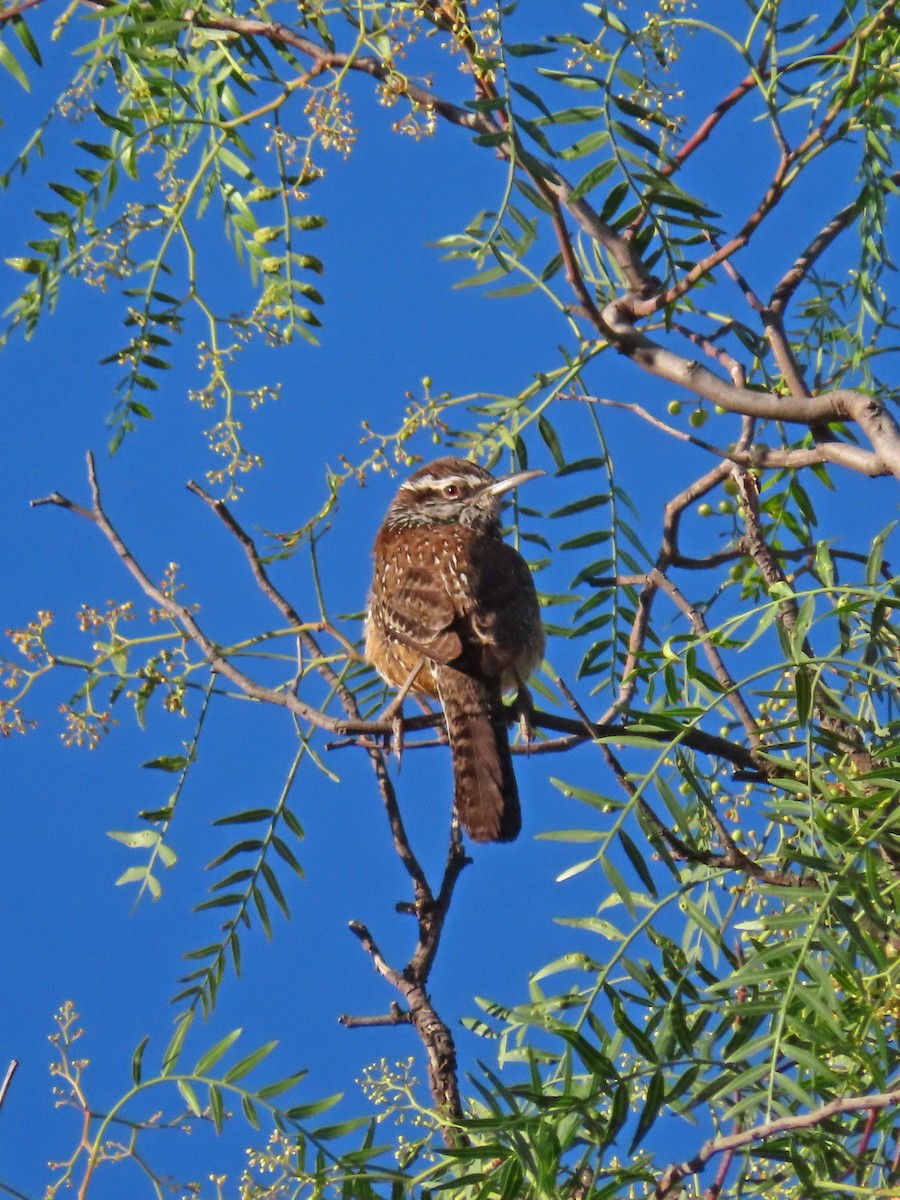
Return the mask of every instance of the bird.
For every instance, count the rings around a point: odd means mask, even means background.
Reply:
[[[460,824],[474,842],[510,842],[521,830],[520,801],[511,758],[503,696],[505,688],[520,691],[543,659],[544,635],[537,596],[530,569],[519,552],[503,540],[500,515],[506,493],[545,472],[530,469],[498,478],[479,465],[458,457],[443,457],[416,470],[400,487],[378,531],[374,546],[374,571],[365,624],[365,657],[390,686],[439,699],[446,721],[454,780],[454,807]]]

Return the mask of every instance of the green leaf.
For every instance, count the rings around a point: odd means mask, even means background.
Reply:
[[[293,1121],[304,1121],[311,1117],[329,1110],[343,1099],[344,1093],[337,1093],[330,1096],[302,1105],[294,1106],[287,1111],[286,1116]]]
[[[229,848],[215,858],[207,865],[207,869],[212,870],[228,861],[239,854],[251,852],[255,853],[264,849],[263,840],[257,839],[245,839]]]
[[[184,1080],[180,1079],[176,1081],[178,1090],[193,1115],[197,1117],[201,1117],[203,1111],[195,1094],[189,1083]]]
[[[557,472],[557,476],[561,477],[586,470],[605,469],[606,463],[603,458],[595,457],[585,457],[568,463]]]
[[[602,855],[599,861],[609,882],[631,915],[635,915],[636,910],[632,893],[618,869],[608,856]]]
[[[241,1099],[244,1116],[250,1126],[257,1130],[261,1129],[260,1122],[256,1108],[250,1096],[244,1094]]]
[[[628,1152],[630,1156],[642,1143],[657,1117],[665,1099],[665,1080],[662,1070],[656,1070],[653,1074],[647,1089],[646,1099],[638,1121],[637,1127]]]
[[[567,160],[574,160],[585,156],[607,144],[609,140],[609,134],[605,129],[587,135],[560,152],[560,157]]]
[[[43,65],[39,48],[27,24],[21,16],[16,16],[9,22],[26,51],[37,66]]]
[[[269,1099],[281,1095],[295,1086],[309,1073],[305,1070],[302,1070],[289,1076],[258,1089],[256,1094],[260,1100]]]
[[[563,550],[579,549],[604,543],[610,540],[613,535],[612,530],[593,530],[586,533],[560,543],[558,549]],[[599,573],[592,570],[591,574]]]
[[[30,85],[27,76],[15,57],[6,45],[0,40],[0,63],[17,81],[25,91],[30,91]]]
[[[140,1085],[142,1077],[142,1067],[143,1057],[150,1040],[149,1034],[140,1041],[133,1055],[131,1065],[132,1078],[133,1082],[136,1087]]]
[[[216,819],[211,823],[215,826],[223,826],[233,824],[253,823],[264,820],[269,821],[274,817],[275,813],[273,809],[263,808],[257,808],[240,812]]]
[[[237,1028],[228,1034],[219,1041],[198,1060],[194,1068],[193,1074],[200,1076],[206,1076],[236,1042],[243,1032],[241,1028]]]
[[[647,854],[642,854],[627,833],[620,829],[618,835],[620,841],[635,871],[650,895],[655,897],[657,893],[653,879],[647,865]]]
[[[164,756],[142,763],[141,766],[145,769],[154,769],[172,773],[177,773],[181,771],[189,764],[190,760],[187,756],[179,755],[172,755],[170,756]]]
[[[827,542],[819,541],[816,546],[815,559],[816,573],[826,587],[834,587],[836,578],[833,559]]]
[[[45,269],[46,264],[39,259],[20,257],[11,257],[4,259],[5,263],[13,269],[27,274],[38,275]]]
[[[896,520],[892,522],[873,539],[872,548],[866,563],[866,582],[872,588],[878,583],[884,558],[884,547],[886,540],[897,524]]]
[[[278,1041],[271,1041],[245,1057],[227,1071],[223,1078],[223,1082],[231,1084],[241,1079],[251,1072],[255,1067],[271,1054],[278,1045]]]
[[[554,519],[570,516],[608,504],[610,500],[610,495],[606,493],[600,493],[587,496],[566,505],[550,513],[549,516]]]
[[[151,872],[147,865],[129,868],[116,879],[116,886],[122,886],[134,883],[138,883],[147,888],[154,900],[158,900],[162,893],[162,889],[158,880]]]
[[[86,193],[70,186],[53,182],[50,182],[49,186],[55,192],[70,203],[75,207],[79,208],[83,207],[86,203],[87,198]]]
[[[572,191],[569,200],[575,200],[580,199],[609,178],[615,171],[618,165],[615,159],[611,159],[592,168],[580,181]]]
[[[175,1031],[163,1055],[162,1062],[162,1074],[167,1075],[171,1074],[178,1062],[185,1039],[193,1020],[192,1009],[179,1018]]]
[[[552,116],[551,110],[547,106],[541,96],[537,92],[525,85],[512,80],[510,80],[510,85],[511,89],[526,99],[543,113],[547,118]]]
[[[268,862],[263,862],[261,866],[261,873],[273,896],[286,919],[290,919],[290,911],[277,878],[272,868]]]
[[[538,55],[545,55],[555,53],[555,47],[536,43],[527,43],[520,42],[516,43],[505,43],[503,48],[505,53],[514,57],[526,57]]]
[[[623,181],[613,186],[608,195],[599,213],[600,219],[605,222],[609,222],[617,212],[628,193],[630,186],[628,182]]]
[[[815,596],[807,595],[801,605],[793,628],[791,632],[791,648],[793,659],[797,663],[805,660],[806,656],[804,645],[815,615]]]
[[[472,140],[475,144],[490,147],[499,146],[507,144],[510,138],[510,134],[504,130],[494,132],[475,135]]]
[[[313,1133],[316,1138],[324,1141],[339,1138],[369,1124],[371,1119],[368,1115],[349,1119],[340,1123],[317,1128]]]
[[[131,138],[135,137],[135,132],[134,127],[131,122],[120,115],[111,114],[105,110],[95,102],[92,106],[93,110],[103,124]]]
[[[543,440],[550,452],[558,468],[563,468],[565,461],[558,435],[554,427],[542,413],[538,419],[538,429]]]
[[[221,1089],[214,1084],[210,1084],[208,1091],[210,1112],[212,1116],[215,1128],[217,1133],[221,1134],[224,1125],[225,1115],[225,1109]]]
[[[292,870],[302,878],[304,875],[303,868],[290,848],[278,835],[273,835],[271,843],[277,854],[290,866]]]

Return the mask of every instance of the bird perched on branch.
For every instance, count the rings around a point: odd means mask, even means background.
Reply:
[[[459,458],[447,456],[417,470],[400,488],[380,528],[374,546],[375,567],[365,631],[366,657],[390,685],[440,699],[446,719],[454,774],[454,802],[459,821],[475,842],[512,841],[522,828],[519,797],[511,759],[502,693],[505,688],[521,689],[543,657],[544,639],[536,593],[529,568],[519,553],[501,539],[500,514],[505,492],[543,473],[528,470],[496,479],[482,467]]]

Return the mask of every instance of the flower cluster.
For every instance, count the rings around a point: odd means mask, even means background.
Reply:
[[[95,712],[91,710],[78,711],[64,703],[59,710],[65,717],[66,724],[61,737],[66,746],[86,747],[90,750],[96,749],[103,737],[109,732],[112,725],[116,723],[111,717],[110,711]]]
[[[79,627],[82,632],[92,632],[107,626],[112,634],[117,626],[120,621],[135,620],[132,601],[128,601],[118,605],[112,600],[108,600],[105,613],[93,606],[83,602],[78,611],[77,616]]]
[[[7,635],[22,655],[32,662],[49,657],[49,652],[46,645],[45,633],[53,620],[52,612],[43,610],[38,612],[37,617],[21,630],[9,629]]]

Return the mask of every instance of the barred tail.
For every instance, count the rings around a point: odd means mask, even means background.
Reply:
[[[435,671],[439,695],[446,717],[454,774],[454,801],[460,823],[475,842],[503,842],[515,840],[521,828],[521,813],[517,786],[513,770],[499,680],[480,680],[444,665]]]

